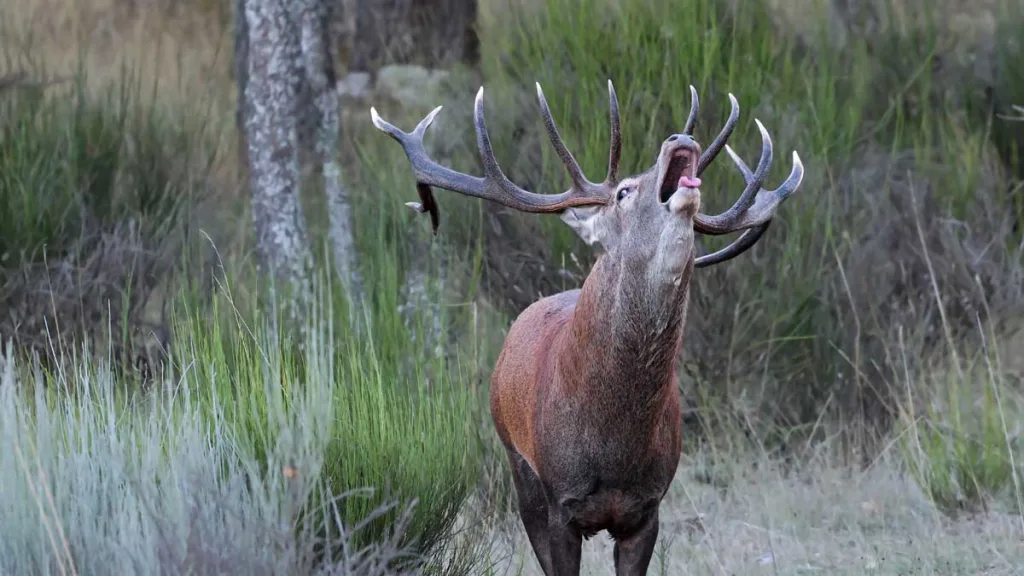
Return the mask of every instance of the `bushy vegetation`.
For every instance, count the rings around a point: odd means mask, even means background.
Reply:
[[[488,517],[507,511],[512,492],[486,411],[486,380],[508,321],[537,295],[578,285],[594,256],[555,218],[515,214],[440,191],[442,260],[430,243],[427,219],[401,206],[416,197],[401,148],[370,126],[367,110],[346,114],[345,176],[354,193],[359,258],[371,300],[354,314],[330,283],[324,283],[303,342],[291,341],[268,312],[266,289],[250,279],[249,246],[223,231],[249,224],[249,215],[224,198],[221,166],[233,158],[198,111],[170,109],[128,73],[106,91],[86,90],[86,76],[41,90],[5,89],[0,93],[0,328],[5,344],[0,381],[0,571],[98,573],[252,568],[245,573],[390,573],[384,563],[400,555],[423,556],[433,572],[482,573],[484,566],[454,534],[472,493],[481,497]],[[604,172],[608,137],[606,80],[617,86],[624,128],[623,172],[647,168],[663,138],[686,122],[691,83],[702,97],[697,139],[709,142],[728,114],[727,92],[738,97],[742,117],[731,144],[751,164],[760,150],[754,117],[769,127],[776,150],[770,185],[788,174],[790,150],[798,150],[808,171],[803,184],[757,247],[735,261],[697,273],[680,383],[697,417],[686,423],[712,453],[806,455],[823,442],[867,466],[894,452],[934,505],[949,512],[1021,505],[1019,432],[1024,266],[1021,124],[999,118],[1024,100],[1023,14],[1013,1],[986,3],[996,20],[973,19],[970,4],[899,0],[858,3],[858,12],[817,2],[549,0],[541,3],[492,1],[481,5],[482,69],[453,73],[428,142],[442,162],[475,174],[480,170],[471,121],[472,97],[481,82],[492,141],[506,174],[523,186],[542,192],[561,191],[569,183],[543,132],[532,84],[540,81],[567,144],[592,178]],[[433,277],[444,261],[447,281],[428,290],[443,312],[444,354],[421,344],[434,310],[419,310],[411,320],[400,312],[404,275],[425,259]],[[743,182],[724,154],[705,174],[704,210],[722,211],[737,197]],[[169,352],[144,375],[123,368],[139,354],[136,340],[153,333]],[[379,109],[390,120],[408,130],[434,103],[420,110]],[[708,252],[727,240],[701,239]],[[317,232],[318,209],[307,209]]]
[[[94,94],[86,89],[84,74],[53,85],[45,92],[37,86],[16,84],[0,92],[0,281],[0,330],[23,348],[46,354],[54,340],[70,343],[80,340],[76,335],[91,334],[102,344],[113,343],[121,360],[133,359],[143,345],[145,326],[156,327],[165,318],[164,309],[150,299],[175,271],[188,235],[191,213],[210,192],[204,183],[216,157],[205,145],[203,127],[186,116],[163,111],[127,70],[119,82]]]
[[[415,361],[415,372],[403,375],[400,364],[379,358],[387,332],[370,342],[358,340],[336,320],[329,294],[313,312],[302,351],[275,329],[273,319],[237,308],[227,287],[202,315],[194,304],[175,316],[172,369],[145,394],[119,386],[107,362],[93,363],[89,355],[75,357],[72,371],[47,371],[38,364],[16,364],[13,348],[6,349],[2,384],[4,429],[0,458],[5,464],[4,493],[24,496],[2,499],[2,570],[15,573],[65,560],[85,573],[124,573],[148,565],[173,574],[188,566],[207,571],[218,566],[251,566],[249,573],[294,573],[322,563],[334,570],[353,562],[364,568],[405,555],[410,562],[447,540],[461,505],[477,479],[480,452],[474,435],[478,401],[440,365],[427,377],[431,360],[406,347],[402,352]]]

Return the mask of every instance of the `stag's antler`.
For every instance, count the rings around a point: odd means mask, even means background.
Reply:
[[[789,177],[775,190],[765,190],[762,185],[773,158],[773,147],[770,136],[760,121],[754,118],[762,137],[762,152],[756,170],[752,172],[727,143],[738,121],[740,107],[735,97],[730,93],[731,112],[725,124],[710,146],[702,154],[698,164],[697,173],[698,178],[724,148],[745,178],[745,189],[733,206],[721,214],[714,216],[697,213],[694,218],[694,230],[703,234],[720,235],[746,230],[737,240],[719,251],[699,257],[695,260],[695,267],[705,267],[731,259],[744,252],[754,245],[767,230],[778,206],[800,186],[804,172],[802,163],[797,152],[793,151],[793,166]],[[699,110],[699,101],[695,88],[690,86],[692,102],[684,133],[691,136],[695,127]]]
[[[739,199],[726,212],[713,216],[699,213],[694,216],[694,231],[710,235],[721,235],[752,228],[732,245],[714,254],[705,256],[702,266],[720,261],[716,255],[732,254],[735,250],[741,248],[741,242],[748,247],[754,243],[766,229],[777,207],[800,186],[804,172],[802,163],[797,152],[793,151],[793,166],[787,179],[775,190],[765,190],[762,185],[773,159],[773,145],[769,134],[761,122],[755,118],[755,122],[762,136],[762,153],[756,168],[752,173],[726,142],[733,131],[738,120],[739,107],[734,95],[728,94],[732,109],[726,124],[712,143],[701,156],[697,171],[698,177],[724,147],[743,175],[746,185]],[[696,91],[691,85],[692,102],[690,114],[686,126],[687,134],[691,133],[695,125],[699,107]]]
[[[484,167],[484,177],[477,177],[451,170],[430,158],[425,149],[423,139],[426,130],[443,107],[439,106],[422,119],[412,133],[406,133],[386,121],[371,106],[371,116],[375,126],[392,137],[401,144],[413,168],[421,203],[408,203],[415,211],[430,213],[433,231],[437,232],[439,212],[430,187],[436,186],[469,196],[490,200],[520,211],[539,213],[560,212],[569,207],[606,204],[610,199],[608,185],[616,183],[621,152],[621,134],[617,98],[612,84],[609,79],[610,118],[611,128],[609,163],[605,183],[597,184],[589,181],[560,136],[539,83],[537,85],[537,95],[549,139],[566,168],[573,183],[569,190],[559,194],[549,195],[533,193],[517,186],[505,176],[494,155],[484,117],[483,104],[483,86],[479,89],[475,101],[475,125],[478,146]]]

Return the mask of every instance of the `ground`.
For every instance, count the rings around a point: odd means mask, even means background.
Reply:
[[[874,466],[863,472],[822,463],[803,465],[789,475],[773,464],[759,466],[750,461],[729,465],[727,487],[716,487],[709,482],[700,458],[688,457],[680,467],[674,484],[662,505],[661,534],[650,572],[657,575],[860,574],[912,575],[941,574],[1008,575],[1021,573],[1024,566],[1024,528],[1021,517],[1000,510],[963,514],[956,520],[942,514],[926,499],[916,482],[900,471],[894,459],[884,457]],[[517,518],[490,527],[493,540],[490,551],[495,575],[543,576]],[[584,543],[583,576],[613,575],[611,539],[604,533]]]

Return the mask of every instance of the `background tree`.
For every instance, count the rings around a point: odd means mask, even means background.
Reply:
[[[300,119],[305,122],[303,133],[312,137],[313,158],[321,173],[328,208],[329,228],[335,272],[345,284],[351,302],[358,305],[362,300],[362,282],[358,267],[353,233],[351,204],[348,191],[344,184],[338,153],[338,143],[340,135],[340,113],[334,66],[334,42],[331,33],[330,26],[334,4],[328,0],[302,0],[295,3],[300,31],[303,75],[300,89],[303,97],[300,101],[302,108]]]
[[[245,142],[240,159],[248,166],[258,247],[262,263],[276,271],[276,276],[299,288],[300,295],[308,293],[308,267],[311,255],[300,198],[301,177],[300,168],[304,144],[311,140],[312,158],[322,175],[328,209],[335,270],[345,283],[354,301],[361,301],[362,283],[356,266],[350,204],[337,156],[339,132],[339,108],[329,29],[332,4],[325,0],[303,0],[296,2],[277,0],[235,0],[235,70],[239,99],[236,119]]]
[[[301,299],[308,295],[308,271],[311,255],[299,194],[299,166],[297,132],[297,100],[300,77],[300,35],[287,3],[281,0],[238,0],[243,4],[248,41],[245,46],[246,70],[240,89],[248,157],[249,180],[257,248],[261,263],[275,279],[286,281]]]

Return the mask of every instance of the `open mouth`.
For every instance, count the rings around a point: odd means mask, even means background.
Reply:
[[[696,149],[689,147],[681,147],[673,153],[659,192],[659,200],[663,203],[667,202],[678,188],[698,188],[702,181],[695,175],[699,158]]]

